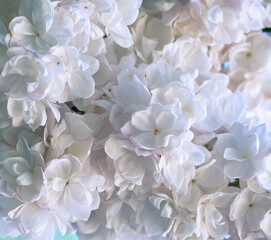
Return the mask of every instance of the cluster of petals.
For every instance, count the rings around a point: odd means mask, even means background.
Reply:
[[[53,240],[56,228],[62,234],[76,234],[81,240],[127,240],[131,239],[176,240],[242,239],[246,240],[271,239],[271,34],[271,2],[266,0],[26,0],[16,0],[7,2],[10,17],[1,16],[0,27],[0,238],[21,236],[27,240]]]

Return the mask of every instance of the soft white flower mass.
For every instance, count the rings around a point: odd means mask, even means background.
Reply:
[[[243,240],[271,239],[271,34],[271,1],[267,0],[18,0],[16,5],[12,1],[0,1],[0,8],[4,8],[6,12],[0,19],[0,238],[21,236],[27,240],[53,240],[56,228],[64,235],[76,233],[81,240],[208,240],[239,239]]]

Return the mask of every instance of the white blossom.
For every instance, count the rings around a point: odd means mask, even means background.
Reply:
[[[0,154],[0,171],[1,193],[2,194],[9,197],[11,196],[15,196],[20,199],[30,202],[37,200],[41,197],[45,187],[46,181],[43,170],[44,168],[44,161],[40,153],[30,149],[26,141],[22,136],[16,145],[16,150],[4,151]]]
[[[50,64],[56,60],[49,57],[46,62],[36,57],[33,53],[25,51],[24,49],[15,47],[9,49],[8,53],[11,58],[6,64],[2,72],[2,75],[0,81],[0,91],[17,100],[22,100],[27,98],[33,101],[39,100],[45,97],[48,93],[52,84],[53,80],[53,74],[54,69],[50,68],[50,71],[48,68]]]
[[[81,220],[87,220],[92,210],[97,209],[99,206],[100,197],[96,189],[97,186],[101,186],[104,182],[104,178],[102,176],[94,174],[89,174],[82,172],[82,165],[78,159],[70,154],[61,156],[61,158],[57,159],[53,159],[45,169],[45,174],[48,182],[47,186],[51,205],[64,217],[72,221]]]
[[[135,147],[126,139],[118,138],[115,136],[113,136],[107,140],[105,146],[105,151],[110,158],[114,160],[115,170],[127,181],[134,184],[141,185],[144,177],[147,172],[149,172],[153,174],[156,170],[156,166],[154,157],[150,156],[138,156],[135,152]]]
[[[0,24],[0,238],[22,236],[26,240],[53,240],[56,229],[62,234],[76,234],[80,240],[107,240],[148,239],[153,240],[270,239],[271,167],[270,161],[271,151],[270,136],[271,124],[270,51],[271,0],[13,0],[1,0],[2,13]]]
[[[60,45],[65,45],[69,40],[71,33],[68,28],[64,29],[53,28],[52,26],[54,18],[54,10],[51,1],[47,0],[34,0],[26,1],[28,0],[23,0],[21,4],[21,12],[25,13],[25,16],[20,16],[15,18],[10,22],[9,27],[12,35],[19,44],[24,46],[29,49],[34,51],[43,50],[47,51],[51,48]]]
[[[93,144],[95,139],[94,136],[100,129],[100,116],[90,113],[83,116],[78,114],[70,113],[66,113],[65,117],[61,123],[56,125],[53,130],[51,142],[52,150],[52,155],[57,158],[65,153],[69,153],[76,157],[83,163],[90,153]]]
[[[207,56],[207,50],[206,46],[202,45],[194,39],[183,37],[179,37],[175,42],[167,44],[163,49],[162,56],[169,64],[172,68],[177,69],[189,68],[190,69],[196,69],[202,74],[207,73],[211,69],[212,65],[211,59]]]
[[[197,215],[197,229],[199,233],[198,235],[202,235],[202,239],[209,239],[209,237],[216,239],[225,239],[225,238],[229,231],[228,216],[224,213],[228,213],[224,209],[227,207],[228,210],[230,204],[237,193],[227,193],[217,192],[217,193],[206,195],[201,198],[198,204]]]
[[[233,70],[243,68],[249,71],[258,71],[267,68],[270,64],[270,46],[271,42],[269,38],[265,35],[261,33],[254,33],[247,36],[246,42],[238,44],[239,45],[233,46],[230,50],[229,54],[230,60],[230,70]]]
[[[193,176],[190,180],[185,192],[183,193],[175,192],[176,200],[181,207],[190,211],[194,211],[197,210],[197,205],[199,200],[204,194],[208,193],[212,193],[221,190],[225,187],[226,180],[226,176],[223,174],[223,170],[218,167],[214,165],[214,161],[197,169],[196,170]]]
[[[234,178],[239,178],[246,177],[254,173],[260,172],[264,170],[264,160],[263,162],[264,155],[268,153],[266,148],[267,142],[266,129],[264,125],[260,125],[253,129],[249,130],[244,126],[238,123],[236,123],[230,128],[229,133],[225,133],[218,135],[218,140],[216,144],[217,150],[218,152],[227,162],[224,168],[224,171],[227,176]]]
[[[260,229],[260,222],[263,218],[270,205],[270,200],[267,195],[263,194],[259,194],[251,192],[247,187],[242,192],[238,194],[231,205],[230,209],[230,213],[229,217],[232,222],[233,220],[237,229],[239,238],[244,238],[248,232],[252,231],[256,231]]]
[[[98,60],[90,56],[80,55],[78,51],[75,47],[65,46],[67,47],[58,48],[51,53],[59,58],[57,64],[61,66],[61,70],[56,76],[52,87],[54,92],[53,94],[57,94],[62,93],[61,97],[57,97],[61,102],[64,101],[73,100],[77,98],[85,98],[89,97],[93,95],[95,90],[95,83],[92,77],[93,74],[97,72],[99,65]]]
[[[180,144],[184,134],[187,129],[187,119],[183,117],[179,110],[173,105],[164,105],[154,104],[149,107],[145,110],[136,112],[132,116],[131,121],[127,123],[123,126],[121,130],[124,135],[129,136],[133,144],[138,147],[146,150],[150,150],[155,152],[160,153],[166,152]]]

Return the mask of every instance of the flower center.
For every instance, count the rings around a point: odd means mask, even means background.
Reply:
[[[246,54],[247,58],[250,58],[252,55],[253,54],[249,52]]]
[[[155,135],[159,134],[158,133],[158,130],[156,128],[153,133]]]

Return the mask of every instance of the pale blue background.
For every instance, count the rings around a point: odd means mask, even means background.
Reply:
[[[78,237],[75,235],[69,235],[61,236],[60,232],[58,231],[57,230],[55,236],[54,240],[78,240]],[[9,237],[2,239],[0,237],[0,240],[21,240],[23,239],[19,237],[17,238],[10,238]]]

